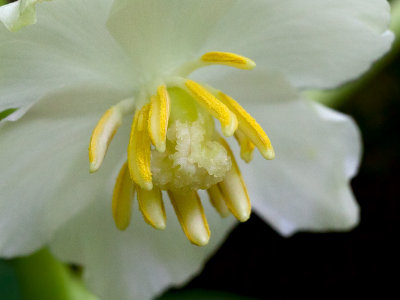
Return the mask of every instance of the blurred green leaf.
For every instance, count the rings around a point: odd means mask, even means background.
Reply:
[[[38,297],[42,300],[50,300],[54,299],[63,300],[68,300],[68,290],[65,283],[67,280],[67,275],[63,265],[53,258],[47,250],[42,250],[29,256],[15,259],[11,262],[16,272],[21,289],[23,299],[38,299]]]
[[[99,300],[92,294],[84,287],[83,283],[79,277],[72,273],[68,267],[58,260],[45,248],[31,255],[26,257],[17,258],[11,261],[12,266],[14,267],[22,295],[24,300]]]
[[[3,111],[0,111],[0,120],[4,119],[5,118],[17,110],[13,108],[9,108],[11,109],[7,109]]]
[[[18,284],[17,277],[14,270],[9,262],[1,260],[0,261],[0,299],[15,300],[22,300],[19,290]]]

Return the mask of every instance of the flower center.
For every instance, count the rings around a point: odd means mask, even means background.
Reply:
[[[112,202],[113,216],[117,227],[122,230],[127,228],[130,221],[132,200],[136,191],[140,209],[147,223],[158,229],[163,229],[166,225],[166,217],[161,190],[167,191],[175,212],[188,239],[195,245],[204,245],[208,243],[210,232],[201,202],[197,193],[200,189],[207,190],[211,202],[222,217],[231,213],[240,221],[246,221],[252,211],[246,187],[232,152],[228,145],[215,128],[213,117],[219,121],[223,135],[227,137],[234,135],[241,148],[241,158],[247,162],[251,161],[254,149],[258,148],[264,159],[274,159],[274,151],[268,137],[260,126],[235,100],[214,88],[200,84],[187,78],[191,72],[199,68],[214,64],[225,65],[241,69],[251,69],[255,67],[254,61],[236,54],[223,52],[208,52],[197,60],[185,63],[153,88],[141,91],[136,98],[123,100],[106,111],[93,131],[89,147],[90,172],[94,172],[99,169],[107,151],[108,146],[120,125],[124,115],[134,114],[127,155],[127,162],[122,166],[115,184]],[[137,107],[137,102],[143,106]]]
[[[189,192],[201,189],[205,190],[223,180],[226,174],[231,168],[231,160],[225,149],[217,140],[217,134],[214,128],[214,122],[211,116],[199,106],[186,104],[192,102],[189,96],[181,90],[174,88],[168,90],[171,100],[171,112],[166,140],[166,149],[163,153],[153,149],[151,155],[151,168],[154,185],[164,190],[170,190],[176,192]]]

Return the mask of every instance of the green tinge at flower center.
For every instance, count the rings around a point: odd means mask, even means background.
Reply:
[[[207,189],[212,186],[223,180],[226,174],[231,168],[231,160],[226,150],[217,140],[218,136],[214,128],[214,122],[211,116],[194,102],[191,97],[181,90],[176,88],[167,89],[171,99],[171,113],[167,136],[166,151],[161,153],[155,150],[152,151],[152,155],[151,168],[153,176],[153,184],[163,190],[184,191],[203,189]]]

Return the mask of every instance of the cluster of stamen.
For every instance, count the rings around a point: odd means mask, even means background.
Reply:
[[[130,224],[132,202],[136,191],[140,210],[146,222],[157,229],[164,229],[166,225],[166,216],[162,194],[162,190],[166,190],[182,228],[188,239],[195,245],[206,245],[210,237],[210,231],[198,193],[198,189],[206,189],[212,204],[223,218],[231,213],[241,222],[247,221],[251,213],[251,206],[246,186],[229,145],[215,130],[211,119],[211,133],[203,128],[205,123],[210,124],[202,115],[209,114],[220,122],[223,135],[227,137],[234,135],[240,146],[240,156],[246,163],[252,160],[254,148],[258,149],[265,159],[274,159],[274,152],[268,137],[258,123],[234,99],[215,89],[186,78],[195,69],[214,64],[225,65],[241,69],[251,69],[256,66],[252,60],[236,54],[223,52],[209,52],[197,60],[184,65],[158,86],[154,92],[149,94],[141,107],[136,107],[137,101],[127,99],[110,108],[101,118],[94,130],[91,139],[89,149],[90,171],[94,172],[99,169],[112,139],[122,122],[123,116],[134,113],[127,154],[127,162],[122,166],[115,184],[112,202],[112,211],[116,226],[123,231]],[[171,110],[185,109],[186,103],[196,106],[195,122],[177,119],[171,120]],[[178,185],[172,180],[164,180],[161,175],[175,176],[179,171],[185,171],[186,165],[190,166],[190,176]],[[180,134],[186,129],[188,139],[198,136],[200,145],[196,148],[190,143],[183,145],[178,144],[176,136]],[[173,91],[177,89],[189,99],[184,101],[184,105],[174,102]],[[186,149],[182,158],[182,153],[178,153],[182,147]],[[196,133],[190,135],[191,129]],[[215,169],[210,169],[211,164]],[[164,161],[167,167],[163,167]]]

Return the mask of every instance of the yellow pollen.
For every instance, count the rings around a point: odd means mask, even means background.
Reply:
[[[218,183],[219,187],[220,187],[227,206],[234,216],[241,222],[247,221],[250,216],[251,212],[251,205],[246,186],[241,174],[238,166],[231,150],[229,146],[224,139],[220,138],[220,142],[225,148],[231,157],[232,163],[232,168],[227,174],[222,182]]]
[[[121,230],[125,230],[129,225],[131,217],[131,210],[132,202],[134,195],[134,184],[129,175],[128,165],[127,161],[122,167],[117,178],[114,188],[112,202],[112,211],[114,220],[117,228]]]
[[[188,192],[184,193],[180,193],[168,191],[168,194],[182,228],[189,241],[194,244],[198,246],[203,246],[207,244],[209,240],[210,236],[210,232],[209,228],[208,223],[205,216],[204,210],[197,192],[193,191]]]
[[[240,155],[242,159],[243,160],[247,163],[251,162],[253,158],[253,153],[255,146],[248,137],[244,134],[240,128],[238,128],[235,133],[234,135],[240,146]]]
[[[122,123],[122,116],[119,110],[114,107],[112,107],[106,111],[97,124],[91,136],[89,147],[89,152],[90,172],[94,172],[99,169],[103,161],[109,145],[117,130]]]
[[[219,99],[237,116],[239,123],[239,128],[251,141],[259,150],[262,155],[266,159],[274,159],[275,155],[274,150],[269,139],[267,135],[262,128],[250,114],[233,99],[227,95],[219,91],[218,95]]]
[[[148,126],[149,104],[147,104],[138,111],[136,111],[133,121],[128,148],[128,166],[131,177],[135,183],[145,190],[151,190],[153,186],[152,183],[152,175],[150,167],[151,153],[151,142],[148,133]]]
[[[165,229],[166,225],[166,215],[164,205],[163,203],[161,190],[159,188],[155,187],[150,191],[145,190],[137,186],[137,197],[139,205],[139,208],[146,222],[152,226],[157,229]]]
[[[189,93],[197,100],[199,104],[203,106],[209,113],[220,121],[222,127],[222,131],[225,136],[232,136],[237,128],[238,122],[235,114],[230,111],[228,107],[215,97],[205,88],[201,85],[191,80],[186,80],[185,85],[188,89]]]
[[[212,64],[217,64],[229,66],[241,69],[249,70],[253,69],[256,65],[254,61],[246,57],[237,54],[226,52],[220,52],[216,51],[214,52],[209,52],[205,54],[201,57],[201,61]]]
[[[157,95],[151,97],[151,101],[149,115],[149,133],[151,140],[153,144],[159,152],[164,152],[166,145],[166,137],[168,125],[169,116],[170,112],[170,101],[168,93],[165,85],[161,85],[157,91]]]

